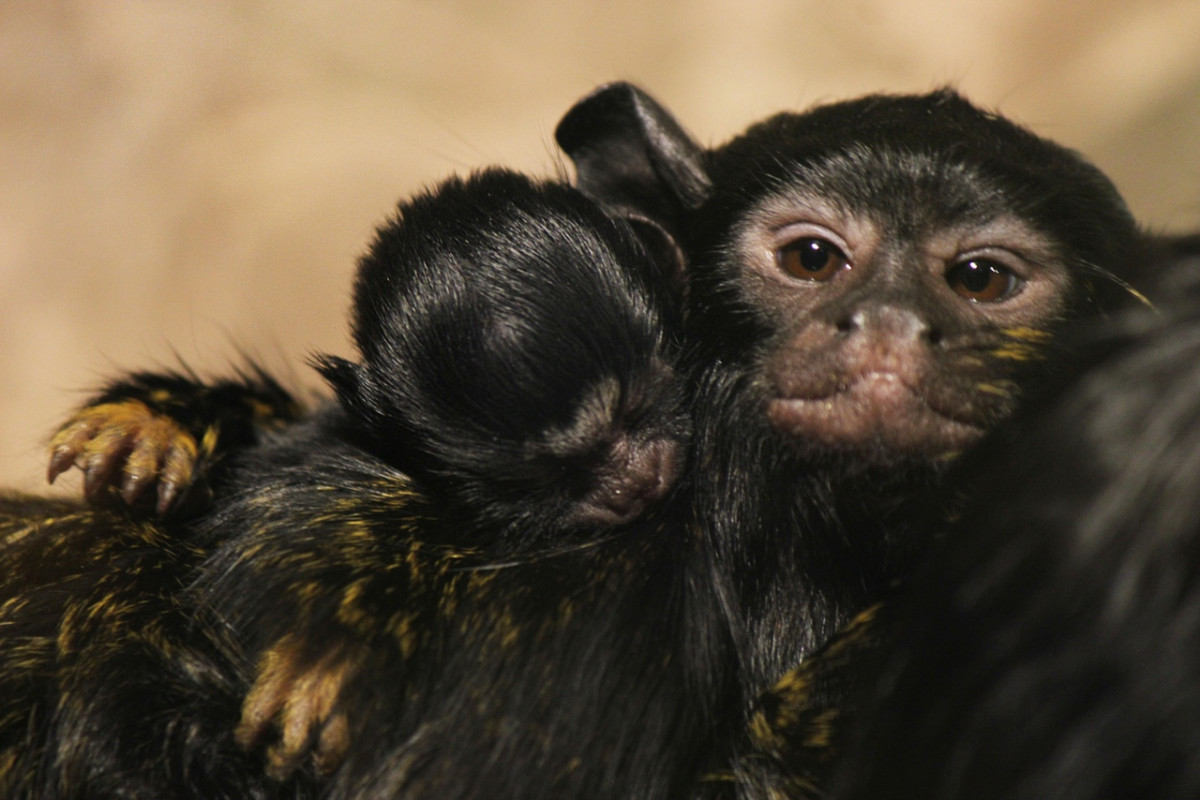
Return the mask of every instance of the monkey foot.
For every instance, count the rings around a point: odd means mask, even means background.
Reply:
[[[98,502],[112,489],[116,490],[127,504],[133,505],[157,483],[155,509],[160,516],[166,514],[191,486],[198,457],[198,447],[195,438],[168,417],[156,414],[142,402],[132,399],[84,408],[58,430],[50,442],[51,455],[47,478],[52,484],[58,476],[76,465],[84,472],[84,492],[89,502]]]
[[[267,731],[274,729],[275,739],[267,748],[267,773],[277,780],[284,780],[309,756],[318,775],[328,776],[341,764],[349,745],[348,721],[344,713],[337,711],[338,701],[344,687],[355,674],[354,665],[362,660],[362,651],[352,647],[334,648],[311,663],[302,657],[303,648],[298,640],[288,634],[266,653],[259,666],[259,673],[243,705],[243,714],[234,735],[241,746],[249,750],[269,735]]]

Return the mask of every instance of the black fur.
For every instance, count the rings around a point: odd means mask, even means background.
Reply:
[[[895,653],[864,717],[864,739],[845,761],[835,795],[849,800],[891,798],[1193,798],[1200,794],[1196,725],[1200,717],[1200,380],[1200,317],[1193,305],[1177,303],[1173,309],[1135,315],[1096,343],[1100,360],[1031,413],[1021,434],[979,452],[973,501],[913,590],[914,597],[885,628]],[[1196,288],[1198,275],[1195,266],[1169,273],[1169,286]]]
[[[198,800],[255,800],[275,797],[308,798],[300,776],[270,787],[262,780],[259,754],[247,752],[233,740],[246,678],[237,665],[239,652],[221,621],[190,605],[182,583],[204,554],[178,535],[119,510],[86,509],[69,502],[0,494],[0,797],[13,800],[194,798]]]
[[[329,776],[331,796],[536,797],[666,795],[694,775],[724,682],[719,631],[711,597],[700,587],[705,563],[693,537],[650,510],[674,478],[677,442],[686,429],[672,378],[669,299],[655,287],[670,275],[629,227],[566,186],[536,185],[511,174],[489,173],[407,203],[364,258],[356,289],[355,327],[362,363],[322,360],[341,402],[239,458],[235,486],[196,527],[200,541],[219,543],[196,588],[202,604],[232,626],[255,674],[239,727],[239,742],[268,750],[268,771],[281,778],[311,767]]]
[[[286,795],[327,777],[330,795],[530,796],[660,794],[691,772],[712,717],[704,700],[721,695],[712,674],[697,669],[724,659],[672,659],[672,654],[715,646],[672,622],[682,616],[716,620],[714,611],[696,608],[694,541],[645,513],[668,492],[680,469],[686,429],[673,374],[673,248],[653,225],[611,217],[573,189],[496,171],[453,181],[402,206],[363,260],[356,293],[355,330],[363,361],[320,360],[341,401],[255,446],[227,450],[231,479],[204,516],[153,523],[73,509],[62,523],[48,519],[54,510],[14,499],[13,526],[52,527],[82,555],[64,563],[93,570],[92,529],[110,534],[112,552],[140,546],[152,558],[163,535],[176,537],[190,557],[172,560],[151,585],[118,568],[113,585],[152,615],[193,611],[217,626],[173,629],[171,639],[150,641],[145,663],[130,662],[127,683],[170,681],[162,724],[211,732],[166,746],[163,767],[136,780],[96,765],[117,792],[189,796],[224,781],[251,796]],[[107,797],[99,778],[67,782],[52,763],[40,778],[37,747],[77,749],[84,764],[114,748],[124,767],[149,756],[140,738],[106,742],[77,728],[82,720],[132,724],[140,710],[83,698],[41,736],[21,739],[73,673],[38,664],[51,678],[0,723],[18,758],[0,771],[16,785],[51,785],[47,797]],[[77,604],[105,611],[110,597],[92,600],[92,584],[63,586],[26,572],[9,592],[24,624],[49,643]],[[224,658],[219,695],[188,682],[191,653],[214,649]],[[210,747],[214,773],[175,770],[196,760],[192,747]],[[15,654],[0,678],[22,682],[27,664]],[[37,611],[45,594],[62,597],[63,608]]]

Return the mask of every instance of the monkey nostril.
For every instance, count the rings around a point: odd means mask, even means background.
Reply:
[[[838,319],[835,325],[837,331],[841,334],[848,334],[860,329],[863,323],[864,317],[862,311],[856,311]]]
[[[943,335],[939,328],[928,328],[924,333],[924,337],[930,346],[940,346],[943,341]]]

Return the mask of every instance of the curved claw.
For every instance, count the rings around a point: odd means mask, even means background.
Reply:
[[[165,516],[176,503],[183,493],[182,489],[178,484],[168,481],[160,481],[157,494],[157,499],[155,509],[159,517]]]
[[[47,477],[48,483],[53,484],[58,476],[70,469],[74,464],[77,451],[65,444],[53,448],[51,454]]]
[[[96,502],[101,499],[111,483],[113,477],[118,471],[118,466],[122,456],[121,452],[102,451],[92,454],[88,457],[83,468],[84,476],[83,488],[85,496],[89,502]]]
[[[50,445],[52,453],[47,476],[49,482],[53,483],[58,476],[78,463],[85,450],[86,444],[92,439],[103,424],[101,416],[93,412],[104,406],[98,406],[91,409],[85,409],[77,414],[75,418],[62,426],[52,439]]]

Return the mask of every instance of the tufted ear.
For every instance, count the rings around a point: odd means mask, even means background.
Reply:
[[[671,229],[680,212],[696,207],[708,197],[711,185],[703,163],[704,150],[688,135],[670,113],[645,92],[629,83],[619,82],[602,86],[581,100],[567,112],[556,129],[556,140],[576,166],[578,188],[594,199],[611,207],[640,213],[663,222]]]

